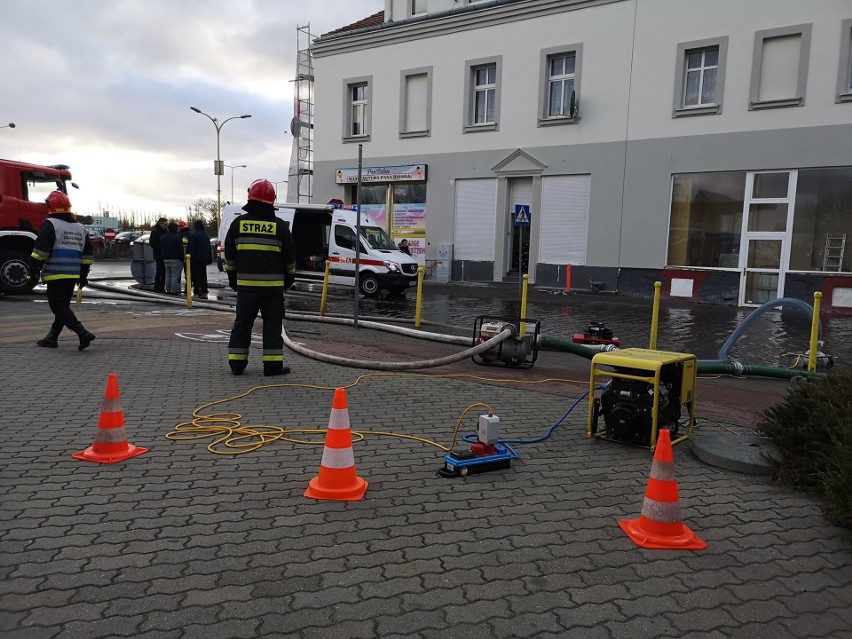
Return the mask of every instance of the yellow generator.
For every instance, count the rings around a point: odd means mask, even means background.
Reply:
[[[693,429],[697,363],[696,355],[634,348],[609,352],[601,352],[592,358],[589,399],[588,436],[655,448],[659,428],[670,430],[672,444],[688,439]]]

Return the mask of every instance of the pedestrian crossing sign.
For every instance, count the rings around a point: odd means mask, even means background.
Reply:
[[[515,205],[515,226],[529,226],[531,217],[530,209],[530,205]]]

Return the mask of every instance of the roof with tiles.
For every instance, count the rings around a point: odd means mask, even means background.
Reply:
[[[325,36],[334,35],[366,28],[378,26],[384,23],[384,9],[368,17],[343,27],[336,29],[325,34]]]

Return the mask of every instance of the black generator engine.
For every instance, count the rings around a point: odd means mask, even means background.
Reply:
[[[604,437],[632,444],[649,445],[653,424],[654,385],[647,382],[614,376],[609,382],[596,403],[594,422],[595,431],[598,431],[598,417],[602,414],[604,421]],[[677,435],[681,414],[681,388],[683,376],[683,363],[667,365],[661,370],[657,427],[669,429],[673,438]],[[647,375],[646,371],[623,368],[616,368],[615,373],[640,377]]]

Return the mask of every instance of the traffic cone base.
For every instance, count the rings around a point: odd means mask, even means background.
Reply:
[[[681,521],[680,525],[681,531],[673,535],[654,535],[643,528],[643,516],[638,518],[618,520],[619,526],[637,546],[649,549],[667,549],[702,550],[707,548],[707,544],[702,540]]]
[[[325,444],[318,476],[311,480],[303,496],[315,499],[346,501],[356,501],[362,499],[368,486],[367,482],[356,474],[354,456],[345,390],[339,387],[335,393],[327,430]]]
[[[144,454],[148,449],[132,445],[127,440],[125,429],[123,412],[121,408],[117,376],[111,372],[109,376],[94,442],[89,448],[72,455],[75,459],[105,464],[111,464]]]
[[[138,447],[128,443],[123,449],[113,454],[105,453],[100,450],[96,450],[94,445],[80,452],[73,454],[72,457],[79,460],[95,462],[105,464],[112,464],[141,455],[147,452],[148,448]]]
[[[679,495],[674,470],[674,461],[669,430],[661,429],[658,434],[659,438],[657,444],[640,516],[634,519],[623,519],[618,522],[620,527],[637,546],[650,549],[704,550],[708,545],[683,523],[679,505]]]
[[[357,501],[363,498],[369,484],[363,478],[356,476],[355,481],[353,485],[341,488],[330,488],[323,486],[321,478],[319,476],[312,479],[309,483],[309,488],[305,491],[304,496],[309,498],[330,500],[347,501]]]

